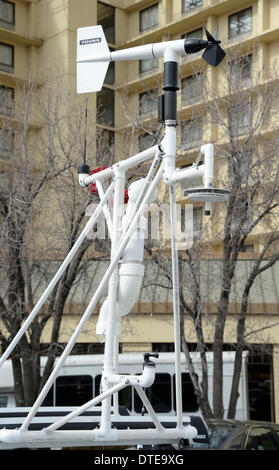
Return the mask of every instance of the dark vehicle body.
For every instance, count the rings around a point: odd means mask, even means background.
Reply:
[[[269,422],[251,421],[221,420],[213,419],[205,421],[208,428],[209,444],[205,447],[209,449],[222,450],[279,450],[279,424]]]

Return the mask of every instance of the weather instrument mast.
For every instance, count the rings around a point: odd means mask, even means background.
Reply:
[[[209,216],[211,202],[226,201],[229,191],[212,187],[213,177],[214,147],[211,143],[203,145],[200,150],[199,159],[204,158],[204,164],[185,169],[176,169],[177,94],[178,86],[178,57],[204,50],[202,57],[211,66],[217,67],[226,56],[215,33],[214,37],[205,29],[207,40],[192,38],[151,44],[110,52],[101,26],[93,26],[78,29],[77,40],[77,93],[97,92],[101,90],[110,61],[164,58],[164,73],[163,94],[159,97],[158,120],[164,124],[164,136],[160,143],[98,172],[91,174],[85,158],[78,170],[80,187],[87,187],[92,183],[96,184],[100,199],[98,206],[74,245],[43,294],[0,360],[0,366],[7,359],[59,280],[80,246],[97,221],[99,216],[104,213],[111,236],[111,254],[109,266],[70,339],[46,383],[19,429],[0,429],[0,448],[33,447],[58,447],[151,444],[171,444],[178,447],[181,441],[194,439],[198,431],[182,413],[179,281],[176,200],[176,184],[182,181],[190,182],[194,175],[204,176],[204,188],[188,188],[188,198],[205,202],[205,211]],[[144,273],[143,259],[144,245],[144,227],[141,222],[146,206],[156,200],[158,185],[162,182],[169,187],[169,206],[170,210],[174,333],[176,384],[176,426],[165,426],[155,412],[144,390],[154,384],[156,364],[152,353],[145,353],[143,361],[143,371],[141,375],[120,375],[117,369],[118,343],[121,332],[121,318],[130,312],[138,298]],[[97,334],[105,335],[105,350],[100,395],[44,428],[36,431],[29,429],[33,419],[63,366],[75,343],[103,293],[108,287],[108,295],[101,308],[96,330]],[[144,418],[142,422],[131,417],[133,424],[124,429],[118,411],[117,393],[124,388],[133,385],[148,412],[149,422]],[[95,426],[90,430],[68,430],[63,426],[70,425],[72,419],[101,402],[101,415],[95,419]],[[151,164],[146,177],[132,183],[129,188],[129,199],[124,216],[122,212],[126,179],[126,171],[149,159]],[[107,201],[113,195],[113,214],[109,213]],[[108,189],[103,191],[103,182],[109,182]],[[112,395],[114,399],[113,413],[111,412]]]

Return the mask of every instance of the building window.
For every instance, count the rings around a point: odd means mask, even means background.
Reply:
[[[6,395],[0,395],[0,408],[6,408],[8,405],[8,396]]]
[[[249,33],[252,29],[252,7],[250,7],[246,9],[229,16],[229,38],[231,39],[243,34]]]
[[[195,119],[191,120],[185,121],[181,123],[181,144],[182,148],[186,150],[199,146],[202,140],[202,121],[197,119]]]
[[[142,133],[139,137],[139,151],[141,152],[148,149],[156,144],[156,139],[154,135],[147,133],[143,134]]]
[[[247,244],[240,247],[239,252],[244,253],[253,253],[254,251],[254,245],[252,244]]]
[[[15,4],[11,2],[3,0],[0,0],[0,27],[6,28],[9,29],[14,29],[15,21]]]
[[[202,6],[203,2],[202,0],[182,0],[182,11],[183,13],[198,7]]]
[[[0,42],[0,70],[6,72],[13,73],[14,69],[14,47],[10,45]]]
[[[14,148],[14,135],[11,129],[0,129],[0,158],[6,159],[10,158]]]
[[[114,145],[115,139],[114,132],[109,129],[99,128],[97,129],[96,140],[96,147],[97,155],[101,156],[102,160],[105,164],[111,164],[113,160],[114,156]]]
[[[106,76],[104,82],[105,83],[112,86],[114,84],[115,78],[115,62],[113,61],[111,61],[108,68]]]
[[[154,71],[158,69],[158,59],[144,59],[139,61],[139,73],[142,74],[149,72]]]
[[[141,93],[139,96],[139,110],[141,117],[148,117],[149,115],[153,115],[158,109],[158,91],[157,89],[153,89],[146,92]]]
[[[114,44],[115,42],[115,8],[106,4],[100,3],[102,2],[97,2],[97,24],[102,26],[104,31],[104,33],[108,43],[110,43]]]
[[[157,3],[153,5],[140,11],[140,32],[142,33],[147,31],[157,26],[158,24],[158,3]]]
[[[243,99],[244,100],[232,106],[231,111],[231,130],[235,137],[245,135],[248,131],[251,126],[252,118],[252,105],[251,100],[247,100]]]
[[[252,83],[252,54],[232,60],[229,66],[229,77],[231,88],[235,89],[250,86]]]
[[[181,39],[191,38],[195,38],[202,39],[203,33],[202,27],[197,29],[193,30],[186,33],[181,36],[183,38]]]
[[[0,85],[0,114],[1,114],[9,116],[14,114],[14,90],[13,88],[7,87]]]
[[[98,109],[97,120],[98,124],[102,124],[111,127],[115,126],[114,125],[114,90],[108,89],[110,88],[103,88],[97,95],[97,111]]]
[[[198,73],[200,74],[193,75],[182,79],[181,86],[182,86],[181,95],[181,99],[182,105],[186,105],[197,101],[200,101],[202,97],[202,73]]]

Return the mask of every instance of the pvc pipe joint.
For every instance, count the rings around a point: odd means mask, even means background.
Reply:
[[[146,387],[150,387],[154,382],[155,378],[155,372],[156,368],[153,366],[145,366],[141,375],[118,375],[116,374],[104,375],[103,380],[107,381],[110,385],[114,385],[119,383],[121,382],[125,382],[127,386],[128,385],[138,385],[144,388]]]

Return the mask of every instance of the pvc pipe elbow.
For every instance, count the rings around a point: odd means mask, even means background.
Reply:
[[[85,177],[86,179],[89,175],[84,173],[80,173],[82,174],[79,174],[79,185],[83,188],[87,186],[85,183]]]
[[[144,271],[144,265],[137,263],[123,263],[119,270],[119,282],[118,297],[116,305],[116,317],[119,318],[128,314],[138,299],[140,292]],[[108,316],[109,304],[108,299],[106,299],[103,304],[100,311],[98,322],[96,326],[96,334],[104,334],[106,330],[106,325]]]
[[[143,372],[141,376],[139,376],[139,385],[143,387],[149,387],[154,383],[155,377],[155,373],[156,369],[155,366],[145,366],[143,370]]]

